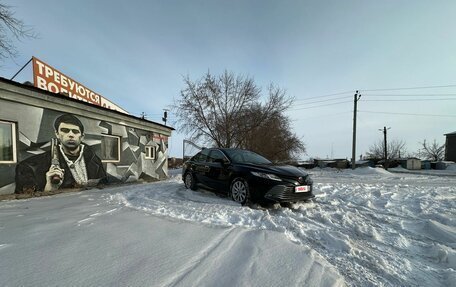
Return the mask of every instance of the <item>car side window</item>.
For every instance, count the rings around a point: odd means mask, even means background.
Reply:
[[[208,162],[215,162],[215,160],[219,159],[224,160],[225,158],[225,157],[221,151],[217,150],[212,150],[209,155],[208,160]]]
[[[195,156],[195,161],[198,162],[204,162],[206,161],[208,156],[209,150],[205,149],[206,150],[203,150]]]

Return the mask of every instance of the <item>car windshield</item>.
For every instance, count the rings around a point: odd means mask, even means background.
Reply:
[[[232,161],[236,163],[242,163],[261,164],[272,164],[272,162],[265,158],[260,155],[250,151],[244,150],[238,150],[235,149],[231,150],[226,150],[226,152]]]

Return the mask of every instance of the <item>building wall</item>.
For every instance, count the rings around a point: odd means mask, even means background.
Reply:
[[[26,103],[5,100],[4,97],[0,97],[0,121],[14,122],[16,126],[16,149],[17,159],[16,163],[0,163],[0,194],[10,194],[15,192],[15,169],[18,163],[32,156],[50,151],[50,140],[55,137],[53,124],[55,119],[63,113],[72,113],[84,124],[84,138],[83,143],[90,146],[101,159],[103,158],[102,138],[106,136],[120,137],[120,160],[111,162],[102,161],[110,183],[121,182],[130,182],[142,179],[147,180],[167,178],[168,138],[169,134],[160,133],[144,125],[142,129],[138,123],[133,126],[123,123],[114,118],[110,121],[109,113],[103,112],[103,116],[98,119],[95,113],[90,117],[81,114],[80,109],[74,109],[65,106],[65,111],[40,107]],[[155,159],[146,159],[145,146],[151,146],[156,150]]]
[[[456,134],[452,133],[454,134],[450,134],[446,135],[445,155],[445,161],[451,161],[456,162]]]

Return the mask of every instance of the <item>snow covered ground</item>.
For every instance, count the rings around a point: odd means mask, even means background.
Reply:
[[[0,202],[0,281],[3,286],[271,286],[456,286],[456,176],[443,176],[391,173],[380,169],[361,168],[354,170],[312,170],[316,201],[296,204],[290,208],[284,208],[277,205],[267,208],[257,207],[243,207],[225,198],[203,190],[191,191],[184,188],[178,173],[167,181],[62,194],[51,197]]]

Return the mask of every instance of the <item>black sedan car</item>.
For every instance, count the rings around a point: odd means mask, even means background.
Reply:
[[[279,203],[303,201],[315,197],[312,193],[312,181],[308,174],[296,167],[283,165],[275,165],[270,161],[260,155],[248,150],[221,148],[204,149],[184,163],[182,177],[186,187],[195,190],[199,186],[228,194],[235,201],[244,204],[251,202],[279,202]]]

